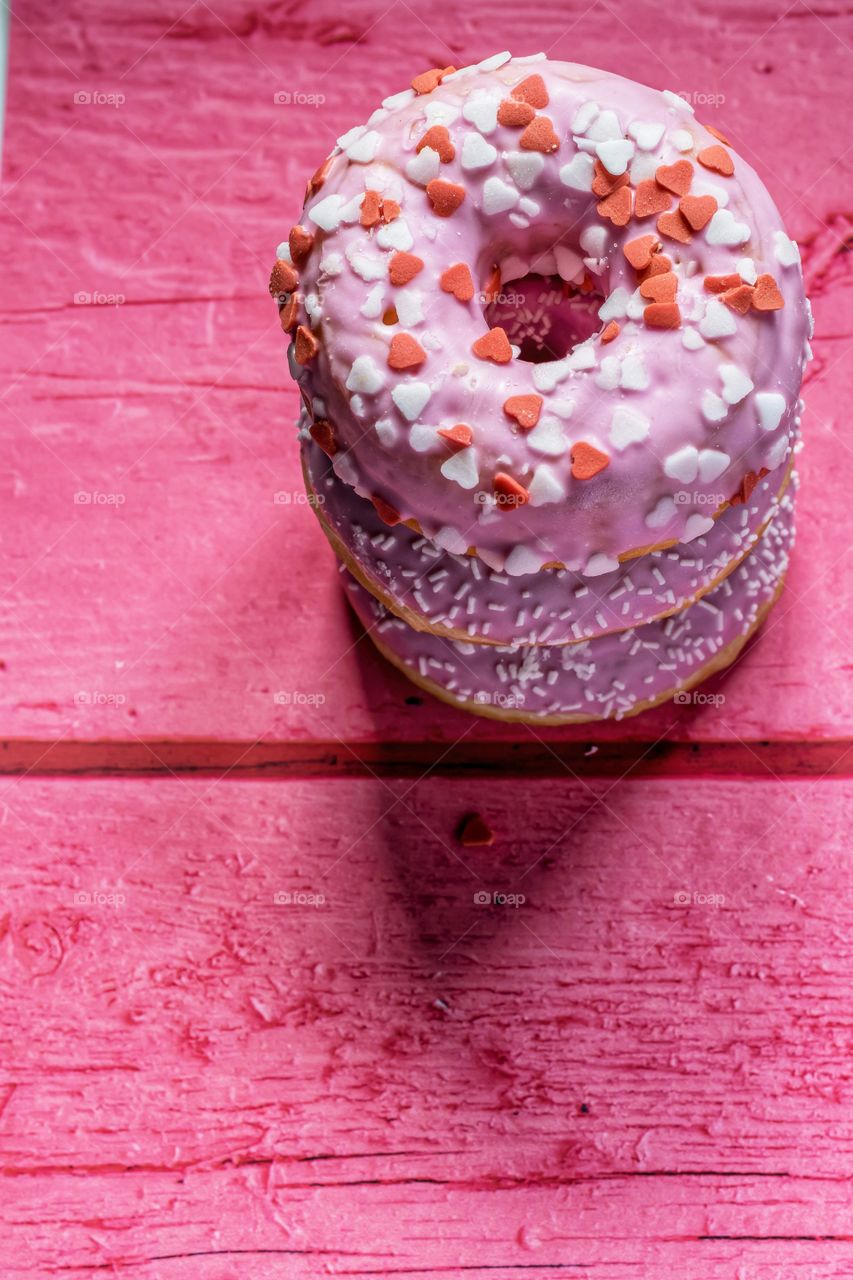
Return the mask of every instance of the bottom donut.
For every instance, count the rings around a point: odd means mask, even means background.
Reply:
[[[342,568],[348,599],[378,650],[417,685],[438,698],[476,714],[500,720],[552,724],[575,723],[630,717],[679,695],[730,665],[762,622],[782,590],[794,534],[794,480],[783,498],[775,519],[751,554],[707,596],[669,618],[565,647],[528,646],[508,647],[460,642],[416,630],[390,612]]]

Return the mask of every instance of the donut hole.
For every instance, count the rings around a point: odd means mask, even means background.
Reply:
[[[511,343],[519,347],[521,361],[537,364],[562,359],[576,346],[595,334],[602,327],[597,314],[605,298],[594,283],[586,287],[569,283],[554,275],[546,276],[530,273],[522,277],[501,284],[496,295],[484,295],[483,314],[489,327],[499,326],[504,329]]]

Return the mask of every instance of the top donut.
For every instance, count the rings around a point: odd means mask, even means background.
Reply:
[[[449,551],[475,550],[493,569],[519,575],[557,564],[588,575],[612,571],[619,558],[706,533],[715,512],[783,462],[794,432],[810,322],[799,256],[763,183],[720,134],[700,124],[684,99],[585,66],[503,53],[469,68],[428,70],[345,136],[308,185],[303,215],[279,249],[270,284],[291,342],[289,362],[313,422],[312,435],[332,456],[338,477],[372,500],[387,523],[405,520]]]

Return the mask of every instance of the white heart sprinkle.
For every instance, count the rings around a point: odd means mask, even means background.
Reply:
[[[376,156],[381,140],[381,135],[375,131],[368,131],[344,149],[349,160],[358,163],[370,163]]]
[[[430,126],[437,124],[450,125],[458,119],[460,112],[458,108],[447,102],[432,98],[427,101],[424,109],[426,118]]]
[[[585,228],[580,234],[579,239],[580,244],[585,253],[594,258],[603,257],[608,243],[609,237],[607,229],[600,225],[595,224]]]
[[[468,542],[459,531],[450,526],[442,526],[435,534],[432,540],[441,548],[457,555],[464,555],[468,548]]]
[[[442,474],[448,479],[460,485],[464,489],[473,489],[479,482],[479,474],[477,464],[476,451],[472,445],[453,454],[443,462],[440,469]]]
[[[583,263],[580,256],[563,245],[554,245],[554,255],[557,272],[563,280],[569,282],[580,280],[583,274]]]
[[[465,120],[472,124],[483,134],[491,134],[497,128],[497,113],[500,103],[500,98],[492,95],[482,95],[472,99],[463,106],[462,113]]]
[[[673,517],[676,511],[676,507],[672,497],[664,496],[659,500],[654,508],[645,518],[645,523],[648,527],[657,529],[667,525]]]
[[[682,332],[682,345],[689,350],[698,350],[706,345],[704,340],[698,330],[691,326],[686,326]]]
[[[701,411],[706,420],[710,422],[720,422],[727,416],[728,410],[726,403],[714,392],[709,389],[703,392],[701,402]]]
[[[712,449],[704,449],[699,452],[698,467],[699,479],[705,484],[718,478],[726,469],[729,465],[731,460],[729,455],[723,451]]]
[[[669,455],[664,462],[664,470],[667,475],[684,483],[689,483],[695,480],[698,470],[698,451],[693,445],[687,445]]]
[[[562,456],[568,450],[569,442],[562,430],[560,422],[549,416],[543,416],[535,428],[527,434],[526,443],[530,449],[545,456],[552,457]]]
[[[519,152],[508,152],[504,158],[510,174],[516,186],[522,190],[529,190],[534,184],[544,168],[545,163],[544,156],[536,152]]]
[[[789,439],[786,433],[782,433],[772,442],[766,456],[765,462],[769,471],[774,471],[781,463],[787,454],[789,447]]]
[[[559,172],[560,181],[567,187],[586,193],[590,193],[594,174],[594,164],[591,156],[578,152],[569,163],[562,166]]]
[[[689,131],[681,129],[673,131],[670,135],[670,140],[675,148],[679,151],[683,153],[689,152],[693,147],[693,138]]]
[[[615,409],[611,419],[610,434],[610,440],[616,449],[621,451],[631,444],[643,440],[648,436],[651,424],[648,418],[634,410],[620,405]]]
[[[523,544],[519,543],[511,551],[504,564],[504,571],[511,576],[519,576],[537,573],[541,570],[542,564],[545,562],[541,553],[535,553]]]
[[[365,301],[359,310],[361,315],[367,318],[377,318],[382,312],[384,304],[385,289],[382,284],[377,284],[368,294]]]
[[[437,429],[434,425],[416,424],[410,428],[408,440],[411,448],[415,451],[421,453],[430,451],[439,444],[440,438],[437,433]]]
[[[399,384],[392,389],[391,395],[394,402],[405,417],[412,422],[416,420],[431,397],[431,389],[428,383],[417,381],[412,382]]]
[[[424,318],[423,301],[422,291],[409,287],[398,292],[395,299],[395,306],[399,322],[407,329],[411,328],[422,322]]]
[[[334,252],[328,254],[320,260],[320,270],[321,274],[330,278],[334,278],[340,275],[344,269],[344,259],[341,254]]]
[[[344,197],[338,194],[333,194],[320,201],[309,210],[308,215],[311,221],[325,231],[334,231],[341,223],[341,212],[345,203]]]
[[[586,137],[591,141],[597,143],[615,140],[623,140],[622,130],[616,113],[611,110],[603,110],[598,114],[593,122],[585,131]]]
[[[647,389],[650,384],[650,378],[643,362],[642,354],[638,352],[625,356],[622,361],[621,372],[621,385],[624,390],[641,391]]]
[[[660,162],[655,154],[648,152],[638,152],[631,161],[629,172],[631,182],[636,186],[639,182],[652,179]]]
[[[699,332],[705,338],[711,340],[735,334],[737,330],[737,326],[733,312],[716,298],[710,298],[707,303],[704,316],[699,324]]]
[[[737,404],[742,400],[753,390],[754,384],[748,376],[739,366],[732,364],[722,364],[719,369],[719,373],[722,380],[723,388],[722,395],[724,400],[731,405]]]
[[[376,242],[379,247],[386,249],[394,249],[406,252],[413,248],[414,238],[406,220],[401,216],[388,223],[379,227],[376,233]]]
[[[603,553],[596,553],[591,556],[582,572],[584,576],[591,577],[595,577],[618,570],[619,566],[619,560]]]
[[[579,107],[572,122],[572,134],[585,134],[599,113],[599,107],[594,101],[588,100]]]
[[[367,282],[378,280],[387,276],[387,261],[375,254],[369,253],[360,248],[358,242],[351,242],[345,251],[346,256],[354,272],[363,280]]]
[[[336,145],[344,150],[353,143],[363,136],[367,131],[365,125],[359,125],[353,127],[340,136],[336,140]]]
[[[413,100],[416,95],[413,89],[408,88],[382,100],[382,107],[390,111],[395,111]]]
[[[542,463],[537,466],[528,488],[530,505],[535,507],[564,500],[566,493],[565,489],[555,472],[548,464]]]
[[[648,152],[656,150],[664,134],[665,125],[661,123],[638,120],[630,123],[626,132],[634,139],[639,149]]]
[[[773,233],[774,255],[778,262],[784,267],[794,266],[800,262],[800,252],[796,243],[786,235],[784,231],[778,230]]]
[[[570,369],[568,358],[557,361],[551,361],[533,365],[532,370],[533,383],[538,391],[547,392],[553,391],[557,384],[568,376]]]
[[[621,176],[627,170],[628,164],[634,154],[635,148],[634,142],[626,139],[616,139],[599,142],[596,146],[596,154],[607,171],[613,176]]]
[[[603,321],[624,318],[627,314],[627,306],[629,295],[628,290],[620,286],[611,293],[599,309],[599,319]]]
[[[385,386],[385,379],[382,373],[371,356],[367,355],[362,355],[357,357],[353,363],[345,385],[350,391],[373,395]]]
[[[461,164],[463,169],[471,171],[486,168],[494,162],[498,154],[496,148],[486,141],[480,133],[467,133],[464,139],[461,156]]]
[[[615,356],[605,356],[601,361],[599,372],[595,376],[596,385],[606,391],[615,390],[620,384],[620,362]]]
[[[396,425],[388,418],[382,418],[375,422],[374,427],[381,444],[387,448],[393,447],[396,443],[398,438],[398,433]]]
[[[757,392],[754,399],[760,427],[766,431],[773,431],[778,427],[786,407],[786,402],[784,396],[775,392]]]
[[[743,257],[738,259],[735,265],[737,272],[747,284],[754,285],[757,279],[757,268],[753,259],[749,257]]]
[[[594,368],[597,362],[597,354],[590,338],[587,341],[575,347],[566,359],[569,370],[576,371]]]
[[[750,239],[750,230],[747,225],[736,220],[729,209],[717,209],[707,226],[705,230],[705,238],[709,244],[723,246],[736,246],[744,243]]]
[[[519,195],[517,190],[497,177],[489,177],[483,186],[482,205],[483,211],[488,215],[494,215],[512,208],[518,203]]]
[[[709,532],[714,526],[714,522],[713,518],[697,513],[693,513],[686,519],[684,531],[680,539],[682,543],[690,542],[699,537]]]
[[[405,171],[408,178],[419,185],[425,186],[439,175],[441,165],[439,153],[432,148],[427,146],[407,162]]]

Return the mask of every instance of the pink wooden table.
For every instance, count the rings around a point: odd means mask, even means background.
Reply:
[[[849,87],[853,73],[853,17],[833,6],[566,0],[527,5],[185,0],[23,0],[13,18],[3,199],[0,588],[0,1032],[1,1276],[118,1276],[146,1280],[265,1280],[321,1276],[683,1278],[819,1280],[853,1275],[853,962],[849,808],[853,759],[850,530],[853,279]],[[704,706],[667,707],[621,726],[544,731],[478,722],[423,697],[380,662],[345,610],[330,553],[300,490],[283,343],[265,288],[273,250],[296,215],[305,178],[341,132],[425,66],[468,62],[504,47],[585,61],[688,94],[763,173],[802,248],[818,329],[808,381],[799,541],[786,595],[764,632]],[[499,833],[491,849],[462,849],[453,833],[468,810],[482,809]],[[478,905],[481,895],[515,895],[515,905]]]

